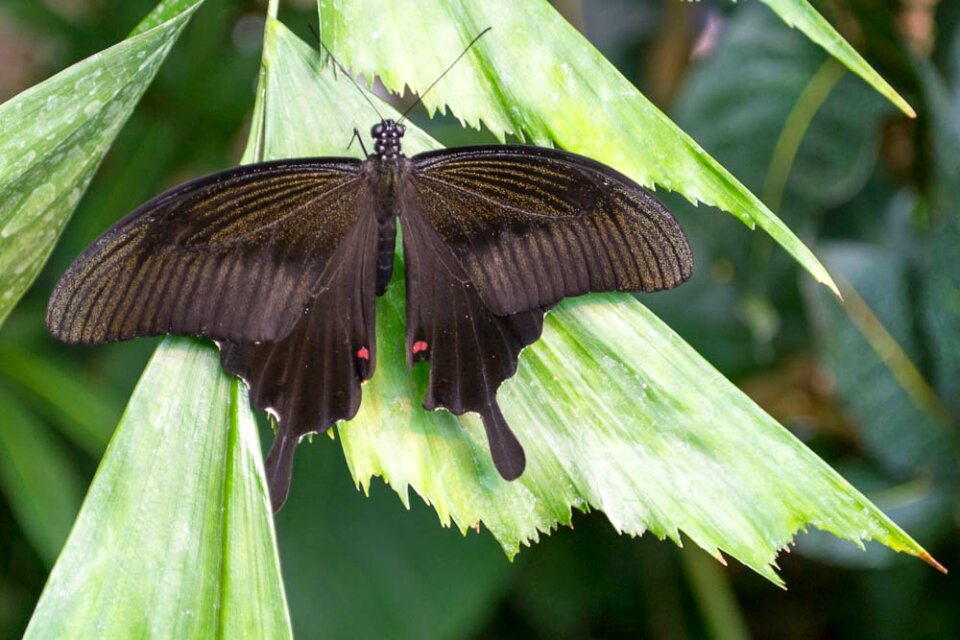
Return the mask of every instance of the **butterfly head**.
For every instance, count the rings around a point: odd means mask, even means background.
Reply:
[[[386,119],[373,126],[371,130],[371,135],[374,140],[374,155],[381,159],[390,160],[402,157],[401,140],[404,134],[405,130],[404,126],[390,119]]]

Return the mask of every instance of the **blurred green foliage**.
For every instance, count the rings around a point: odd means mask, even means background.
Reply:
[[[893,3],[858,0],[823,3],[825,13],[919,112],[910,122],[761,6],[711,1],[693,5],[666,0],[560,2],[576,25],[636,84],[803,237],[851,292],[842,305],[799,273],[796,264],[765,235],[745,233],[733,218],[697,212],[682,198],[670,198],[694,244],[702,277],[649,305],[703,354],[825,457],[950,568],[960,567],[957,428],[960,415],[960,36],[960,7],[953,1],[934,3],[929,24]],[[387,489],[375,485],[368,500],[356,491],[336,447],[307,447],[290,506],[276,518],[294,631],[299,637],[444,638],[477,637],[700,637],[736,633],[740,617],[758,637],[960,637],[960,582],[895,554],[860,551],[820,535],[801,536],[795,553],[780,562],[791,591],[781,592],[742,567],[729,567],[735,600],[724,598],[723,587],[702,588],[720,568],[701,554],[682,558],[673,545],[618,537],[598,513],[576,519],[576,531],[561,531],[507,564],[492,538],[438,528],[435,514],[416,500],[408,513]],[[54,279],[99,232],[141,201],[183,179],[237,163],[255,88],[263,10],[259,2],[208,0],[183,35],[107,158],[43,273],[0,331],[0,637],[16,637],[24,628],[106,442],[155,343],[145,340],[93,349],[57,345],[43,330],[42,313]],[[0,85],[0,100],[121,39],[153,6],[153,0],[70,2],[3,0],[0,27],[9,34],[0,55],[16,55],[30,71]],[[490,139],[442,119],[421,124],[450,145]],[[284,8],[284,21],[305,36],[316,5],[303,1]],[[732,609],[735,622],[717,627],[717,612]],[[909,19],[915,28],[907,39],[897,27]]]

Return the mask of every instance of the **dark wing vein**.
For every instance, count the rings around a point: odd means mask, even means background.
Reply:
[[[47,313],[47,324],[53,336],[68,342],[96,343],[166,333],[203,335],[214,339],[247,342],[281,339],[301,316],[327,263],[358,216],[359,161],[344,159],[305,159],[248,165],[182,185],[143,205],[108,230],[72,264],[53,291]]]
[[[684,233],[669,212],[650,192],[608,167],[588,159],[559,150],[509,145],[437,151],[416,156],[411,194],[418,209],[455,256],[487,307],[500,316],[550,306],[564,297],[595,291],[655,291],[678,286],[692,275],[693,258]],[[581,249],[576,249],[570,239],[575,238]]]

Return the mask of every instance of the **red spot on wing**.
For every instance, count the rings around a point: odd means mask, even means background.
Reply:
[[[412,347],[412,353],[415,355],[427,351],[429,347],[427,342],[420,340],[422,341],[415,341]]]
[[[363,360],[369,360],[369,350],[365,347],[361,347],[357,352],[357,357]]]

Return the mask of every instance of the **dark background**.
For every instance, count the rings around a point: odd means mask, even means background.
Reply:
[[[813,78],[837,76],[827,55],[756,2],[653,0],[564,0],[555,5],[632,81],[783,218],[858,295],[843,306],[818,287],[763,232],[751,233],[732,217],[667,196],[695,247],[699,271],[691,283],[667,296],[644,300],[707,358],[858,486],[945,565],[960,571],[957,431],[960,402],[960,5],[953,1],[833,0],[814,4],[916,108],[920,117],[909,121],[855,76],[845,72],[811,120],[796,116]],[[302,638],[636,637],[689,638],[715,636],[744,622],[753,636],[775,638],[960,638],[960,581],[875,545],[866,552],[816,533],[801,536],[796,551],[779,562],[789,590],[783,591],[735,563],[723,570],[696,549],[677,550],[671,543],[618,537],[600,513],[576,516],[576,529],[556,532],[509,564],[491,537],[441,529],[434,513],[415,497],[409,513],[383,484],[375,484],[369,500],[354,489],[338,446],[331,442],[305,449],[291,501],[278,518],[279,539],[295,632]],[[57,274],[98,234],[135,205],[179,181],[236,164],[244,142],[256,78],[264,5],[255,1],[207,0],[185,32],[95,178],[43,274],[0,332],[0,387],[16,395],[55,457],[45,470],[62,482],[62,529],[40,535],[18,519],[8,500],[17,487],[0,480],[0,638],[21,634],[100,457],[97,450],[73,446],[63,433],[89,426],[105,444],[155,343],[149,339],[91,349],[63,347],[45,335],[41,315]],[[152,0],[4,0],[0,7],[0,102],[122,38],[153,5]],[[310,0],[282,3],[281,17],[306,39],[317,9]],[[448,146],[490,137],[456,128],[454,120],[418,121]],[[916,367],[917,379],[884,349],[895,342]],[[783,135],[802,135],[796,158],[783,157]],[[50,402],[66,388],[78,393],[71,407]]]

